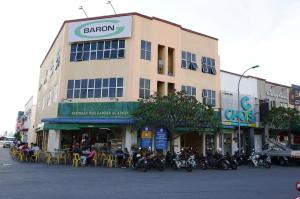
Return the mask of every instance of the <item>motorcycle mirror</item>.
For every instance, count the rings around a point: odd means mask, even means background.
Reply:
[[[296,184],[296,188],[299,192],[300,190],[300,181],[297,181]]]

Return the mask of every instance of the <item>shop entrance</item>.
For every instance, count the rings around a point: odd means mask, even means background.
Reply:
[[[198,133],[187,133],[189,134],[182,135],[180,141],[181,139],[181,147],[187,148],[188,147],[192,147],[193,150],[195,150],[201,154],[202,154],[203,150],[203,135]]]

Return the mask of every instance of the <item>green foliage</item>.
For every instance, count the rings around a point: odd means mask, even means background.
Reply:
[[[300,117],[299,113],[296,109],[290,108],[279,107],[277,108],[272,108],[266,116],[263,122],[265,124],[267,124],[276,129],[285,130],[290,130],[291,126],[300,122]]]
[[[22,136],[20,132],[18,131],[14,134],[14,138],[17,140],[21,140]]]
[[[138,108],[133,115],[137,118],[138,124],[140,128],[147,126],[154,128],[160,127],[167,128],[171,132],[176,132],[176,127],[190,127],[193,129],[197,129],[205,127],[209,127],[219,132],[222,128],[220,118],[213,109],[198,102],[196,98],[188,96],[182,92],[177,92],[175,93],[171,93],[167,96],[163,96],[153,95],[146,99],[140,99]]]

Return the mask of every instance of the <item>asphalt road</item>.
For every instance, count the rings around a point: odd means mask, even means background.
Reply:
[[[237,171],[208,170],[204,171],[200,170],[194,170],[190,173],[183,171],[167,170],[163,172],[155,171],[149,171],[145,173],[128,169],[113,169],[97,167],[75,168],[63,165],[49,166],[42,163],[20,163],[12,160],[9,155],[8,149],[0,148],[0,198],[17,199],[48,199],[53,198],[92,199],[97,198],[123,199],[127,198],[164,199],[170,198],[175,199],[189,198],[206,199],[228,198],[229,199],[266,199],[270,198],[275,199],[291,199],[300,194],[295,189],[295,184],[296,180],[300,180],[300,167],[286,167],[274,166],[270,169],[241,167]]]

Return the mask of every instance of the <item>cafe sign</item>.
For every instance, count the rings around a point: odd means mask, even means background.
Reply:
[[[109,18],[95,20],[83,21],[70,23],[69,28],[69,42],[85,41],[94,40],[100,40],[116,38],[122,38],[131,37],[132,21],[132,17],[130,16],[125,16],[121,17]]]
[[[59,103],[58,108],[58,117],[63,117],[90,118],[125,118],[132,117],[133,113],[137,108],[139,103],[135,102],[100,102],[98,103]]]
[[[241,101],[237,102],[237,95],[225,96],[227,95],[222,94],[222,121],[224,125],[237,126],[238,124],[238,119],[240,119],[241,125],[242,126],[249,126],[254,127],[256,126],[255,121],[255,101],[254,97],[248,96],[240,96],[240,100]],[[240,106],[240,111],[238,111],[238,102]]]

